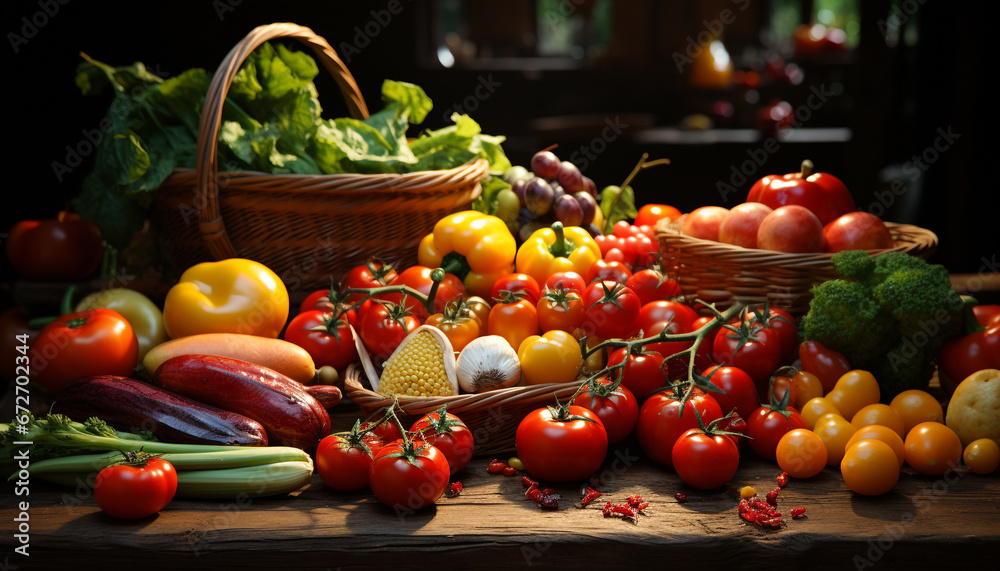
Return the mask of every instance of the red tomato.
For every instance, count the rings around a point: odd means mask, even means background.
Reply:
[[[695,415],[699,415],[704,423],[708,424],[712,421],[724,417],[716,400],[699,389],[694,389],[691,396],[684,405],[682,413],[680,399],[681,395],[675,395],[672,388],[656,392],[649,396],[640,408],[636,431],[639,442],[644,452],[652,461],[669,467],[673,466],[672,454],[673,446],[682,434],[689,429],[698,427],[698,421]]]
[[[411,426],[410,432],[426,443],[432,445],[443,453],[448,463],[450,474],[454,475],[465,467],[472,458],[474,450],[474,441],[472,433],[468,426],[457,416],[442,409],[438,411],[425,414]]]
[[[30,374],[43,389],[54,392],[71,380],[84,377],[99,375],[131,376],[137,363],[138,353],[138,340],[129,322],[117,312],[106,308],[98,308],[63,315],[46,325],[38,334],[30,349]]]
[[[729,482],[736,474],[740,460],[739,448],[733,438],[720,434],[715,434],[702,428],[693,428],[686,431],[678,438],[671,451],[672,461],[674,469],[682,481],[693,487],[707,490],[717,488]]]
[[[721,389],[724,393],[712,391],[711,396],[718,401],[722,411],[726,414],[734,410],[741,418],[746,419],[760,407],[761,402],[758,395],[756,384],[746,372],[736,367],[728,366],[711,366],[702,373],[709,381],[713,385]]]
[[[581,275],[572,271],[564,271],[562,272],[556,272],[550,275],[546,280],[544,284],[544,289],[555,290],[560,289],[573,290],[582,295],[588,284]]]
[[[738,325],[728,325],[717,333],[713,345],[713,358],[719,364],[736,366],[746,372],[756,382],[768,379],[779,363],[781,356],[781,344],[777,332],[772,328],[745,321]]]
[[[840,352],[828,348],[816,341],[808,340],[799,344],[799,356],[801,363],[801,369],[817,376],[823,386],[824,394],[830,392],[842,376],[853,369],[846,359]]]
[[[765,459],[775,460],[777,445],[783,435],[791,430],[799,428],[809,428],[797,410],[791,407],[782,408],[774,404],[761,406],[746,419],[747,425],[747,435],[749,439],[749,445],[755,453]]]
[[[490,310],[487,325],[487,332],[491,335],[498,335],[506,339],[514,350],[518,351],[521,343],[529,336],[537,334],[539,329],[538,312],[537,307],[526,299],[519,299],[510,294],[500,299]]]
[[[985,328],[990,328],[996,325],[1000,325],[1000,305],[993,304],[974,305],[972,309],[974,315],[979,323]]]
[[[79,280],[91,276],[97,269],[103,257],[103,241],[97,226],[74,213],[60,212],[54,219],[20,221],[11,228],[6,241],[6,252],[12,266],[17,273],[26,278],[40,280]]]
[[[608,444],[614,444],[623,440],[633,432],[637,421],[639,406],[635,395],[625,386],[623,382],[616,387],[612,387],[613,381],[609,378],[605,377],[598,379],[574,399],[573,404],[589,409],[595,413],[601,421],[607,433]]]
[[[93,488],[95,499],[98,505],[105,513],[120,519],[134,519],[145,518],[158,512],[168,505],[175,495],[177,487],[177,474],[172,464],[162,459],[139,453],[140,459],[127,458],[126,463],[105,467],[97,474]]]
[[[664,204],[647,204],[640,207],[634,221],[634,226],[654,225],[659,221],[665,218],[669,221],[675,220],[681,216],[680,210],[675,207]]]
[[[631,271],[625,263],[617,261],[610,261],[603,259],[598,259],[591,265],[586,278],[588,285],[597,281],[613,281],[624,285],[632,274]]]
[[[385,504],[400,512],[415,511],[434,504],[444,493],[450,479],[450,469],[447,459],[440,450],[419,440],[400,440],[385,445],[375,455],[369,470],[369,484],[376,497]]]
[[[584,307],[584,317],[581,326],[588,336],[592,334],[603,339],[627,339],[635,330],[641,306],[638,296],[628,287],[613,281],[598,281],[589,285],[582,296]]]
[[[368,351],[381,359],[387,359],[409,333],[417,329],[421,324],[419,320],[400,306],[388,305],[381,303],[375,303],[365,312],[360,320],[358,334]]]
[[[515,438],[516,452],[526,471],[537,479],[549,482],[572,482],[585,480],[598,471],[606,455],[608,443],[607,432],[597,414],[586,408],[567,403],[557,408],[542,407],[527,414],[517,427]]]
[[[826,252],[837,252],[847,250],[867,250],[892,248],[894,244],[893,238],[884,222],[875,215],[865,211],[853,211],[839,217],[824,226],[824,240]]]
[[[433,284],[432,273],[434,269],[424,266],[417,265],[408,268],[401,272],[388,285],[406,285],[425,295],[429,294]],[[468,296],[466,289],[460,278],[452,274],[445,274],[439,285],[434,302],[434,313],[442,313],[449,302]],[[406,305],[417,319],[422,323],[431,313],[421,303],[412,297],[408,297]],[[403,295],[399,293],[388,293],[377,296],[380,298],[398,305],[402,302]]]
[[[639,296],[641,304],[645,305],[654,301],[666,300],[682,294],[680,287],[674,279],[668,277],[659,270],[652,268],[647,268],[634,272],[624,283]]]
[[[317,447],[315,467],[325,485],[335,490],[347,492],[361,490],[369,485],[369,473],[373,455],[381,446],[371,447],[358,429],[348,433],[331,434],[321,439]]]
[[[305,349],[312,357],[317,367],[328,365],[341,370],[359,359],[353,333],[346,315],[335,321],[334,314],[320,310],[310,310],[295,316],[288,324],[283,335],[284,339]]]
[[[497,279],[492,288],[491,296],[494,301],[502,298],[502,292],[507,291],[516,294],[522,294],[532,305],[536,305],[541,295],[540,286],[535,278],[527,274],[521,273],[512,273],[502,276]]]
[[[398,274],[392,266],[377,260],[369,260],[365,264],[357,265],[350,269],[344,278],[344,287],[354,289],[369,289],[387,286],[395,280]],[[348,296],[348,302],[355,303],[364,298],[364,294],[355,293]]]
[[[677,324],[679,333],[692,331],[692,325],[699,316],[693,308],[680,302],[661,299],[643,304],[639,310],[637,327],[645,332],[654,330],[654,325],[665,321]]]
[[[630,353],[627,348],[623,347],[614,351],[608,358],[607,367],[611,368],[625,361],[625,363],[620,370],[622,377],[621,385],[628,388],[640,402],[645,400],[650,394],[665,387],[666,380],[660,369],[663,359],[660,354],[653,352]]]
[[[620,253],[624,252],[624,243],[622,238],[611,234],[602,234],[593,237],[601,252],[603,259],[608,259],[609,251],[616,250]],[[622,258],[620,261],[624,261],[624,255],[621,254]]]
[[[819,218],[810,210],[804,206],[792,205],[786,205],[777,208],[762,220],[758,229],[757,248],[761,249],[791,253],[809,253],[822,252],[824,248],[823,226]]]
[[[366,438],[366,442],[370,445],[374,443],[381,445],[392,443],[403,438],[403,434],[398,424],[390,418],[380,422],[377,420],[373,420],[361,422],[359,426],[359,430],[365,432],[367,437],[372,437],[374,440]]]
[[[938,367],[939,379],[946,394],[950,396],[961,382],[969,376],[978,371],[986,369],[1000,369],[1000,325],[996,325],[989,328],[953,337],[945,341],[938,354]]]
[[[547,290],[539,300],[536,306],[539,329],[544,332],[554,330],[560,330],[571,333],[577,329],[582,322],[583,316],[583,303],[578,292],[560,289]]]

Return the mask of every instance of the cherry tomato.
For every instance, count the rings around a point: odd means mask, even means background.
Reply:
[[[530,385],[548,383],[566,383],[574,381],[578,378],[583,360],[579,343],[571,334],[561,330],[551,330],[539,335],[531,335],[524,339],[516,350],[521,366],[523,382]]]
[[[977,320],[983,327],[988,329],[994,326],[1000,325],[1000,305],[996,304],[989,304],[987,305],[975,305],[972,309],[973,313]]]
[[[6,236],[6,252],[11,265],[17,273],[26,278],[38,280],[80,280],[89,277],[98,269],[103,255],[103,242],[100,232],[95,224],[69,212],[59,212],[55,218],[43,220],[23,220],[14,225]]]
[[[768,305],[758,309],[763,320],[762,324],[772,328],[777,332],[782,350],[779,364],[790,364],[795,360],[799,347],[799,341],[797,327],[797,321],[789,311]],[[751,312],[747,317],[757,320],[757,314]]]
[[[145,518],[158,512],[168,505],[175,495],[177,487],[177,473],[172,464],[165,460],[139,453],[137,458],[127,454],[125,463],[105,467],[98,472],[93,487],[94,497],[98,505],[105,513],[120,519],[134,519]]]
[[[734,477],[738,468],[740,456],[738,447],[731,437],[720,434],[715,434],[703,428],[691,428],[682,433],[675,443],[671,451],[672,466],[682,481],[695,488],[708,490],[717,488],[724,485]]]
[[[699,317],[697,313],[692,307],[680,302],[668,300],[655,300],[640,306],[637,327],[645,331],[651,331],[654,324],[666,321],[677,324],[679,333],[692,331],[693,324]]]
[[[375,454],[369,470],[369,484],[376,497],[386,505],[400,512],[416,511],[433,504],[443,495],[450,479],[450,469],[447,459],[441,451],[435,447],[418,440],[403,439],[385,445]]]
[[[828,399],[824,397],[814,397],[808,401],[803,406],[800,413],[806,423],[807,427],[814,430],[817,422],[820,418],[827,414],[835,414],[841,416],[835,405]]]
[[[373,455],[381,446],[380,444],[372,448],[362,436],[360,430],[352,433],[337,433],[329,435],[320,440],[316,452],[315,468],[325,485],[335,490],[347,492],[361,490],[369,485],[369,473]]]
[[[761,383],[757,385],[758,391],[762,402],[781,401],[788,393],[787,402],[794,403],[797,399],[797,389],[791,377],[783,375],[779,375],[772,378],[768,384]]]
[[[585,480],[598,471],[606,455],[608,443],[607,432],[597,414],[586,408],[568,403],[557,408],[542,407],[529,412],[518,425],[515,436],[516,451],[527,472],[539,480],[550,482],[572,482]]]
[[[746,418],[750,448],[760,457],[770,460],[775,460],[777,445],[783,435],[793,429],[807,427],[799,412],[791,407],[770,404],[761,406]]]
[[[383,303],[377,302],[364,313],[360,321],[358,334],[369,352],[382,359],[387,359],[400,344],[407,335],[417,329],[421,324],[418,319],[401,306],[387,305]]]
[[[634,394],[622,383],[616,387],[612,387],[613,381],[607,377],[597,379],[574,399],[574,404],[592,410],[600,419],[607,432],[608,444],[614,444],[623,440],[632,433],[637,423],[639,407],[638,402]]]
[[[738,325],[728,325],[718,331],[714,339],[712,355],[716,363],[735,366],[743,370],[753,378],[755,382],[763,382],[769,378],[779,363],[781,354],[780,340],[776,331],[772,328],[745,321]]]
[[[592,334],[605,339],[625,339],[632,335],[635,329],[641,305],[638,296],[630,289],[623,285],[613,281],[598,281],[589,285],[583,294],[584,316],[581,326],[588,335]]]
[[[387,286],[395,280],[398,274],[392,266],[381,261],[372,259],[362,264],[352,267],[344,277],[344,287],[355,289],[370,289]],[[365,294],[355,293],[348,296],[347,301],[352,304],[364,298]]]
[[[574,290],[558,289],[551,290],[547,289],[536,305],[539,326],[541,331],[560,330],[572,333],[582,324],[584,309],[580,294]]]
[[[698,389],[693,390],[690,398],[685,402],[682,410],[680,401],[682,394],[675,394],[673,389],[665,389],[654,393],[648,397],[640,408],[636,431],[639,442],[645,454],[653,461],[668,467],[673,467],[672,452],[673,446],[684,432],[698,426],[697,414],[706,425],[724,416],[718,403],[714,398]]]
[[[494,301],[501,298],[504,291],[508,291],[515,294],[522,294],[531,304],[536,304],[541,296],[541,289],[537,280],[533,277],[524,273],[511,273],[500,277],[494,282],[491,295]]]
[[[867,405],[857,412],[851,419],[851,424],[858,429],[871,425],[881,425],[889,428],[896,432],[901,438],[905,438],[906,433],[904,417],[894,408],[889,405],[882,403],[875,403]]]
[[[607,367],[613,367],[625,361],[620,371],[622,378],[621,384],[631,391],[638,401],[643,401],[652,393],[663,388],[666,384],[666,380],[660,369],[663,359],[660,354],[651,352],[630,353],[625,346],[612,352],[607,361]]]
[[[488,334],[501,336],[509,342],[516,352],[527,337],[537,334],[539,329],[538,314],[536,306],[527,299],[520,298],[511,293],[502,297],[492,307],[489,314],[487,328]]]
[[[357,348],[347,316],[335,320],[333,314],[322,310],[309,310],[294,317],[286,327],[282,338],[305,349],[313,359],[317,367],[328,366],[341,370],[359,359]]]
[[[384,421],[372,420],[363,421],[359,426],[359,430],[366,433],[366,442],[371,446],[374,442],[378,447],[394,442],[403,438],[403,434],[398,424],[390,418]]]
[[[423,324],[438,328],[448,338],[455,352],[459,352],[463,349],[474,339],[484,334],[487,325],[471,310],[466,308],[465,302],[459,300],[448,305],[443,313],[436,313],[429,316]]]
[[[817,376],[803,370],[799,370],[792,376],[792,381],[795,386],[795,399],[792,405],[801,411],[807,402],[814,398],[821,397],[825,395],[822,384]]]
[[[889,445],[896,454],[900,467],[905,461],[904,441],[895,431],[886,426],[873,424],[858,429],[848,440],[845,446],[845,451],[859,441],[867,439],[873,439],[882,441]]]
[[[643,306],[651,302],[661,300],[667,300],[682,294],[680,287],[674,279],[668,277],[659,270],[652,268],[646,268],[635,271],[624,283],[637,294]]]
[[[862,370],[851,370],[846,373],[837,381],[832,390],[828,392],[825,398],[831,401],[845,419],[852,419],[857,412],[867,405],[878,403],[880,399],[880,388],[875,378],[870,372]]]
[[[578,273],[571,271],[562,271],[551,274],[546,280],[542,287],[551,290],[563,289],[576,291],[578,294],[582,294],[586,288],[587,283],[583,276]]]
[[[432,274],[435,269],[424,266],[415,265],[407,268],[390,281],[389,285],[394,286],[406,285],[425,295],[429,294],[433,284]],[[436,292],[434,303],[434,313],[442,312],[448,303],[467,296],[467,291],[461,280],[455,275],[446,273],[440,283]],[[417,319],[422,322],[432,313],[413,297],[407,297],[406,306]],[[381,299],[397,304],[402,303],[403,293],[385,293],[377,296]]]
[[[747,373],[737,367],[727,366],[711,366],[701,374],[708,379],[710,383],[725,392],[711,392],[712,397],[718,402],[723,412],[727,414],[734,410],[744,420],[749,418],[760,407],[761,403],[754,382]]]
[[[672,221],[680,217],[682,213],[676,207],[664,204],[645,204],[639,208],[633,224],[640,227],[646,225],[653,226],[662,219],[666,219]]]
[[[426,443],[432,445],[443,453],[449,465],[450,474],[454,475],[464,468],[472,458],[474,450],[474,441],[471,429],[457,416],[442,409],[435,412],[427,413],[417,420],[410,428],[410,432]]]
[[[592,263],[587,273],[586,280],[588,284],[594,283],[596,281],[612,281],[624,285],[632,275],[632,272],[624,262],[616,261],[610,261],[603,259],[598,259]]]
[[[842,354],[826,347],[816,341],[808,340],[799,344],[799,355],[802,370],[812,373],[820,379],[825,393],[831,391],[840,377],[851,370],[850,365]]]
[[[48,391],[53,392],[74,379],[97,375],[131,376],[136,365],[138,353],[138,340],[129,322],[116,311],[105,308],[96,309],[64,314],[48,324],[40,331],[30,347],[30,373],[39,386]]]
[[[906,461],[914,470],[927,475],[939,476],[958,466],[963,454],[963,447],[957,434],[945,424],[934,422],[924,422],[914,427],[906,436],[904,443],[904,452]]]
[[[1000,448],[995,441],[989,438],[980,438],[970,443],[965,449],[963,453],[963,461],[970,471],[974,473],[983,475],[993,473],[1000,465]]]
[[[826,446],[829,465],[834,466],[841,462],[847,449],[847,444],[852,436],[857,432],[856,428],[840,415],[835,413],[826,413],[817,420],[813,430],[823,441]]]
[[[915,425],[928,421],[944,422],[944,412],[941,403],[932,395],[924,390],[912,389],[899,393],[891,400],[890,405],[900,413],[904,421],[904,438]]]
[[[791,477],[800,478],[810,478],[820,473],[827,463],[827,450],[825,444],[817,434],[806,428],[799,428],[788,431],[780,438],[776,447],[776,459],[779,467]]]
[[[840,464],[842,476],[847,487],[856,493],[864,495],[882,495],[892,490],[898,481],[900,471],[895,454],[889,445],[878,440],[866,439],[855,443],[845,454]]]

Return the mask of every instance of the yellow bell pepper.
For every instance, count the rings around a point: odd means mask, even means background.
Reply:
[[[541,284],[551,275],[557,272],[572,271],[586,277],[592,264],[601,258],[600,248],[585,228],[573,226],[564,228],[558,220],[549,228],[542,228],[534,232],[518,249],[515,262],[517,272],[530,275]]]
[[[469,294],[489,299],[492,293],[492,288],[497,279],[513,271],[517,246],[514,238],[504,221],[498,217],[472,210],[467,210],[448,215],[438,221],[431,232],[422,239],[418,247],[418,264],[433,268],[439,267],[460,278]]]
[[[187,269],[176,284],[170,288],[165,299],[163,313],[167,334],[173,338],[205,333],[238,333],[277,338],[285,325],[290,311],[288,291],[284,283],[271,269],[256,261],[240,258],[231,258],[219,261],[199,263]]]
[[[94,292],[81,299],[74,308],[75,312],[100,308],[107,308],[117,312],[128,321],[136,335],[139,347],[137,363],[141,363],[147,352],[153,347],[167,340],[162,311],[151,299],[139,291],[122,287],[117,287]]]

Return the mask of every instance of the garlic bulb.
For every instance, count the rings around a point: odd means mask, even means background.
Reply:
[[[456,372],[460,388],[466,393],[478,393],[513,386],[519,382],[521,375],[520,363],[517,354],[511,346],[503,337],[496,335],[486,335],[472,340],[459,354],[456,365]]]

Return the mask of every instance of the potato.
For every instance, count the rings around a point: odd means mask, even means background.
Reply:
[[[958,385],[948,404],[945,419],[946,425],[956,432],[964,446],[980,438],[989,438],[1000,444],[1000,369],[984,369],[972,374]]]

